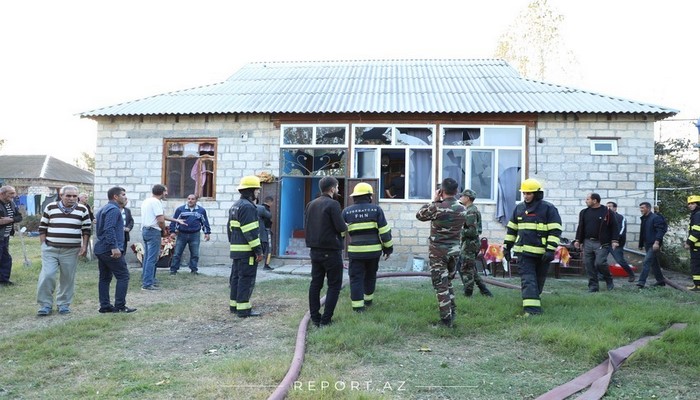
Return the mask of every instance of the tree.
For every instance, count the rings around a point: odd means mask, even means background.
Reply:
[[[695,157],[697,151],[690,140],[677,138],[655,143],[655,187],[658,192],[658,204],[661,212],[670,224],[687,223],[688,215],[687,196],[700,193],[700,177],[697,172]]]
[[[75,159],[74,161],[75,165],[90,172],[94,172],[95,168],[95,156],[85,152],[81,152],[81,156],[80,159]]]
[[[571,80],[573,76],[581,75],[578,71],[578,63],[572,52],[568,50],[561,33],[564,17],[556,12],[549,4],[547,0],[533,0],[524,11],[519,14],[499,39],[494,56],[507,61],[524,77],[542,81],[560,81],[564,79]]]

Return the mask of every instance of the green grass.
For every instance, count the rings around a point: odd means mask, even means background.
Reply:
[[[304,366],[289,399],[501,399],[534,398],[596,366],[607,357],[607,351],[660,332],[676,322],[688,323],[686,330],[670,332],[633,354],[614,375],[606,398],[695,398],[700,364],[700,316],[697,294],[663,288],[638,291],[620,280],[615,291],[589,294],[582,279],[548,279],[543,297],[544,315],[540,317],[520,317],[520,291],[492,287],[495,298],[457,296],[458,314],[455,330],[439,326],[436,299],[428,278],[422,279],[380,279],[373,306],[361,315],[351,311],[348,288],[342,290],[333,325],[324,329],[310,328]],[[241,320],[229,314],[227,279],[219,277],[159,274],[164,289],[158,293],[140,292],[138,270],[133,270],[127,304],[140,310],[130,315],[98,315],[96,263],[80,263],[72,315],[36,318],[35,289],[41,262],[36,238],[27,241],[32,267],[23,267],[19,239],[11,239],[14,262],[12,278],[18,285],[0,288],[1,323],[0,328],[0,397],[33,399],[94,398],[267,398],[284,376],[291,361],[298,323],[307,309],[308,279],[281,279],[258,282],[251,302],[265,314],[262,318]]]

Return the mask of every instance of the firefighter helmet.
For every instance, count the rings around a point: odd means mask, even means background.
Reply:
[[[359,196],[369,194],[373,194],[373,189],[371,185],[367,183],[363,182],[359,182],[354,188],[354,190],[350,196],[354,197],[355,196]]]
[[[700,202],[700,195],[692,195],[687,198],[687,202],[688,204],[693,203]]]
[[[465,189],[462,193],[461,191],[461,196],[465,196],[475,199],[477,194],[476,193],[476,192],[470,189]]]
[[[241,179],[239,186],[238,185],[237,190],[241,190],[253,188],[261,188],[260,179],[256,176],[246,176]]]
[[[535,179],[527,179],[522,182],[520,189],[521,192],[535,192],[542,191],[542,186],[540,182]]]

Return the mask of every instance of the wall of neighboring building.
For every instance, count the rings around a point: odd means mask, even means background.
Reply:
[[[151,196],[151,189],[154,184],[163,183],[163,138],[195,138],[208,137],[217,139],[216,190],[216,200],[201,199],[200,203],[207,211],[212,231],[211,242],[201,241],[200,262],[203,266],[215,264],[228,264],[229,247],[226,232],[228,210],[238,197],[237,184],[241,176],[255,174],[265,171],[276,173],[279,169],[278,152],[279,130],[275,129],[267,116],[227,116],[166,116],[106,118],[98,119],[97,142],[95,160],[95,210],[106,203],[106,193],[110,187],[121,186],[125,188],[136,226],[129,242],[141,242],[141,205],[144,199]],[[176,208],[184,204],[185,199],[170,199],[164,200],[165,214],[172,216]],[[133,255],[129,254],[128,260],[133,261]]]
[[[149,196],[152,185],[163,182],[163,138],[217,138],[216,199],[200,201],[201,205],[207,209],[212,227],[212,241],[201,243],[200,262],[203,266],[229,263],[226,230],[228,208],[239,198],[236,186],[241,176],[267,171],[279,175],[279,130],[267,116],[171,116],[98,118],[95,182],[95,209],[104,205],[107,190],[116,184],[125,187],[136,225],[131,241],[140,242],[140,205]],[[622,115],[540,115],[536,126],[528,131],[529,148],[527,164],[528,176],[540,180],[545,186],[545,199],[557,206],[562,217],[565,237],[574,238],[579,210],[585,207],[584,198],[592,191],[599,193],[605,202],[612,199],[619,204],[619,211],[628,217],[628,241],[633,248],[639,229],[638,202],[653,200],[654,174],[654,158],[653,121],[642,116]],[[394,230],[395,253],[387,264],[389,268],[404,268],[416,255],[426,259],[430,223],[415,220],[416,211],[425,203],[421,202],[379,202]],[[493,243],[501,243],[506,229],[495,220],[496,204],[477,203],[484,220],[484,235]],[[590,155],[590,137],[617,138],[619,154],[615,156]],[[171,215],[185,199],[169,199],[164,202],[166,214]]]

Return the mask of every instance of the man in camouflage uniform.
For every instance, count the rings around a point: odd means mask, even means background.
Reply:
[[[457,193],[458,184],[453,178],[445,178],[436,193],[432,202],[423,206],[416,214],[416,218],[421,221],[431,221],[431,233],[429,239],[429,261],[432,283],[436,291],[441,321],[445,326],[453,327],[456,308],[452,283],[456,273],[456,267],[460,251],[460,233],[465,221],[465,208],[454,198]]]
[[[459,271],[464,287],[464,294],[468,297],[472,296],[475,282],[482,295],[492,297],[492,294],[483,282],[476,268],[476,259],[480,246],[480,240],[479,236],[482,232],[482,222],[481,215],[477,207],[473,203],[476,197],[476,193],[470,189],[465,189],[461,194],[459,201],[466,209],[465,219],[465,223],[461,230],[460,239],[460,264]]]

